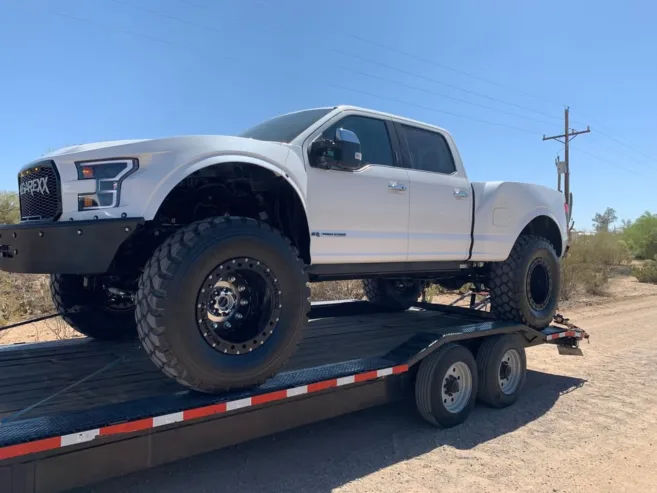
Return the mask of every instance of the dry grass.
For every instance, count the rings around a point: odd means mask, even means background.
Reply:
[[[363,299],[364,295],[361,280],[349,280],[347,281],[332,281],[315,283],[311,284],[311,301],[333,301],[349,299]]]
[[[0,271],[0,324],[3,325],[44,314],[53,312],[54,308],[50,297],[49,278],[44,275],[30,275],[9,273]]]
[[[568,300],[575,294],[582,291],[592,295],[603,296],[607,294],[607,286],[610,279],[614,274],[619,274],[623,268],[629,269],[631,262],[631,257],[629,249],[626,244],[615,235],[608,233],[600,233],[592,236],[580,236],[573,241],[568,255],[562,265],[562,281],[561,300]]]

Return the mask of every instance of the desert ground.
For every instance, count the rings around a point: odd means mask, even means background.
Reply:
[[[544,493],[567,492],[657,492],[657,325],[657,286],[638,283],[630,277],[613,278],[606,296],[580,296],[562,305],[562,312],[590,333],[590,344],[582,344],[583,356],[560,356],[554,346],[546,345],[528,350],[529,375],[523,395],[514,406],[498,411],[479,405],[465,425],[447,430],[434,429],[419,418],[412,402],[398,403],[356,413],[105,482],[83,491],[102,493],[156,491],[160,493],[217,492],[338,492],[342,493],[407,492],[521,492]],[[48,327],[43,324],[13,330],[4,337],[3,344],[57,338],[71,333],[61,324]]]

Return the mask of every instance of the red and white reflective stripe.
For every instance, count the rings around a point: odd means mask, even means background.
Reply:
[[[408,371],[408,364],[392,367],[314,383],[289,389],[271,392],[242,399],[186,410],[179,412],[116,424],[100,428],[67,435],[39,440],[0,448],[0,460],[51,450],[92,441],[98,437],[130,433],[151,429],[175,423],[182,422],[250,407],[342,386],[376,379]]]
[[[578,338],[579,334],[578,332],[574,331],[566,331],[564,332],[563,332],[552,334],[546,336],[546,340],[548,341],[560,338],[567,337],[573,337]]]

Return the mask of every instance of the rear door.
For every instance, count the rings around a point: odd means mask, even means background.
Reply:
[[[410,199],[409,234],[409,261],[456,261],[468,259],[469,255],[471,233],[473,200],[470,185],[451,138],[438,131],[406,124],[396,123],[402,149],[407,164],[411,190]]]

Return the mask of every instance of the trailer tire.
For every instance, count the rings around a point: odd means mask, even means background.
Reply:
[[[503,262],[492,263],[489,281],[489,289],[492,313],[502,320],[513,321],[541,330],[551,323],[556,312],[558,303],[561,283],[561,276],[559,260],[553,245],[545,238],[533,235],[522,235],[516,241],[507,259]]]
[[[187,387],[206,393],[213,393],[262,384],[281,369],[295,351],[310,311],[308,276],[298,252],[288,239],[269,225],[244,217],[221,217],[198,221],[182,228],[162,243],[149,260],[140,279],[137,300],[138,333],[145,350],[152,360],[164,373]]]
[[[476,359],[479,379],[478,396],[479,400],[492,407],[499,408],[507,407],[516,402],[525,384],[527,372],[526,353],[520,337],[514,333],[506,335],[491,336],[484,339],[478,350]]]
[[[362,281],[364,291],[367,299],[371,303],[382,309],[390,311],[404,311],[411,307],[419,298],[422,294],[423,286],[420,281],[408,280],[399,281],[401,280],[378,278],[371,278]]]
[[[84,276],[65,274],[52,274],[50,278],[50,290],[53,303],[57,312],[63,313],[62,319],[76,331],[90,338],[105,341],[115,341],[135,339],[137,335],[134,304],[119,306],[113,305],[108,302],[106,294],[101,289],[84,288]]]
[[[448,428],[461,424],[467,419],[475,404],[478,385],[478,377],[475,360],[471,352],[463,346],[453,343],[448,343],[437,350],[422,361],[416,377],[415,386],[416,405],[422,417],[430,423],[441,428]]]

